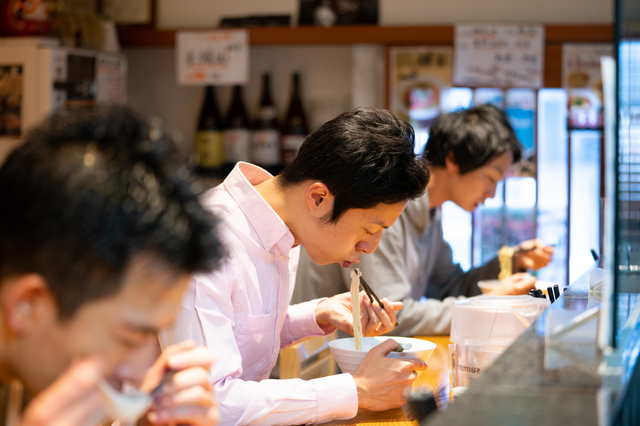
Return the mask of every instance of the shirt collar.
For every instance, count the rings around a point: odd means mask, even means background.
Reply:
[[[223,186],[237,204],[255,230],[264,248],[268,251],[281,240],[289,249],[293,246],[294,238],[286,224],[257,191],[255,186],[273,177],[270,173],[259,167],[245,162],[238,162],[232,171],[223,182]]]

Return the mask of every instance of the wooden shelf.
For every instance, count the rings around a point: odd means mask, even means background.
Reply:
[[[408,26],[396,27],[374,26],[338,26],[329,28],[317,27],[264,27],[248,28],[250,45],[283,45],[318,44],[342,44],[371,43],[387,45],[425,44],[430,45],[453,45],[454,29],[453,25],[443,25],[439,26]],[[613,42],[613,25],[545,25],[545,41],[546,45],[570,42]],[[122,47],[174,47],[177,30],[128,27],[119,27],[118,34]],[[213,30],[217,28],[195,28],[190,30]]]

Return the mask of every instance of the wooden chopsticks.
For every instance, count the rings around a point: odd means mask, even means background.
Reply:
[[[359,268],[354,268],[358,273],[360,275],[359,279],[361,284],[371,303],[373,303],[375,298],[375,300],[379,305],[382,309],[384,309],[384,305],[372,289],[367,283],[362,276],[360,271]],[[398,326],[397,322],[393,325]]]
[[[384,306],[380,299],[377,296],[363,278],[364,277],[360,276],[360,282],[362,286],[367,294],[371,303],[373,303],[375,298],[375,300],[383,310]]]

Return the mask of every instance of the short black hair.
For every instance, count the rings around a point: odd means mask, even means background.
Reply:
[[[423,155],[432,166],[444,167],[446,158],[452,153],[461,174],[469,172],[483,166],[495,157],[508,152],[512,153],[514,163],[520,160],[522,153],[522,147],[505,113],[492,105],[484,104],[469,109],[443,114],[438,117],[431,128],[428,140]]]
[[[178,273],[190,273],[210,270],[218,266],[224,254],[223,245],[216,232],[216,219],[202,207],[198,200],[200,189],[169,135],[157,121],[143,119],[126,107],[97,107],[88,110],[57,113],[27,134],[25,144],[11,154],[0,171],[0,281],[8,277],[38,272],[45,278],[57,303],[60,319],[68,319],[86,302],[113,295],[120,289],[126,269],[135,256],[148,253],[166,263]]]
[[[360,107],[342,114],[324,124],[305,139],[295,160],[283,170],[279,176],[278,182],[285,186],[303,182],[307,180],[317,180],[323,182],[334,196],[334,204],[331,216],[326,218],[328,223],[335,223],[347,210],[356,208],[363,209],[373,208],[381,203],[392,204],[416,198],[425,191],[430,175],[425,161],[415,154],[415,136],[411,125],[399,119],[386,110],[367,107]]]

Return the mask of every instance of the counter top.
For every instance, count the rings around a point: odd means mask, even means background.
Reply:
[[[545,347],[546,319],[564,315],[573,316],[600,305],[595,297],[589,297],[588,274],[585,274],[566,291],[507,349],[485,373],[473,382],[464,395],[455,399],[445,412],[436,413],[428,417],[423,424],[428,426],[479,425],[563,425],[596,425],[598,417],[596,397],[601,381],[597,374],[575,363],[566,365],[553,369],[545,369],[545,352],[550,349]],[[594,344],[585,351],[592,352],[592,364],[599,362],[601,354],[595,347],[595,335],[593,335]]]

